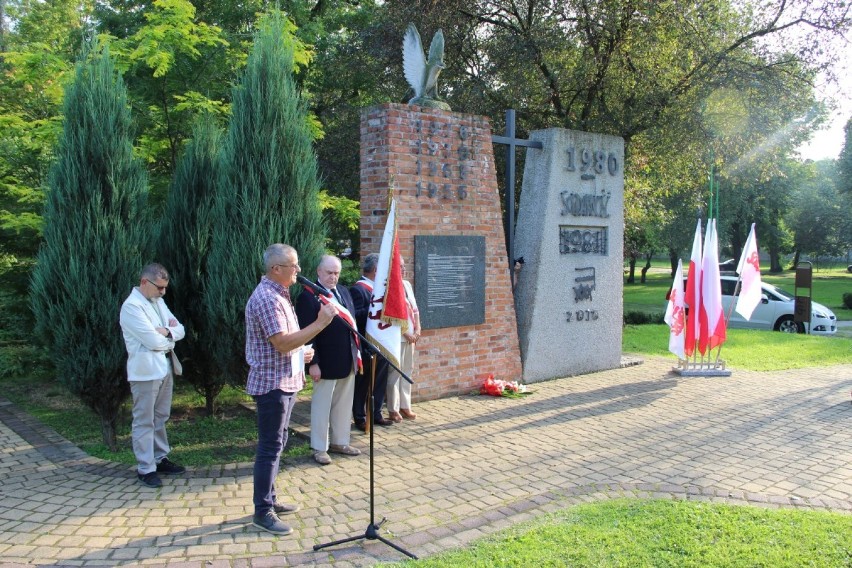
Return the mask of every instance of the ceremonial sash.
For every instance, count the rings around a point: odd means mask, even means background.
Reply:
[[[319,295],[317,296],[321,303],[325,304],[334,303],[338,310],[338,314],[346,323],[350,325],[353,330],[356,329],[356,323],[354,318],[347,308],[343,305],[333,296],[330,298],[324,295]],[[352,332],[352,336],[354,340],[356,347],[357,368],[359,373],[363,373],[363,365],[360,346],[360,339],[356,333]]]

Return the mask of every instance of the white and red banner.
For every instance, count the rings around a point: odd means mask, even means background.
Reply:
[[[679,259],[678,264],[669,298],[664,320],[670,327],[669,351],[678,356],[679,359],[686,359],[685,350],[686,324],[685,303],[683,277],[682,260]]]
[[[399,249],[395,215],[395,203],[392,199],[381,244],[370,309],[367,318],[365,334],[395,366],[400,366],[400,360],[402,333],[408,329],[408,311],[402,279],[401,259]]]
[[[686,320],[685,353],[688,357],[694,354],[700,336],[700,320],[699,316],[701,301],[701,272],[702,268],[701,243],[701,223],[700,218],[697,223],[691,254],[685,294],[685,302],[689,309]]]
[[[702,262],[701,285],[701,298],[699,351],[703,355],[726,341],[726,323],[722,300],[718,252],[718,244],[715,219],[709,219],[707,224]]]
[[[760,271],[758,250],[755,231],[755,224],[753,223],[748,237],[740,258],[737,270],[741,280],[741,286],[735,309],[741,315],[747,320],[750,320],[752,313],[762,299],[762,284]]]

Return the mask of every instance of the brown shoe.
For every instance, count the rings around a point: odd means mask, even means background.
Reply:
[[[412,420],[416,419],[416,414],[409,409],[401,409],[400,412],[401,416],[405,418],[406,419]]]
[[[323,451],[315,451],[313,455],[314,461],[321,465],[328,465],[332,463],[331,459],[327,452]]]
[[[389,412],[389,418],[395,422],[401,422],[403,419],[401,414],[397,412]]]
[[[333,453],[341,454],[349,456],[357,456],[361,454],[361,452],[359,449],[352,447],[348,445],[340,445],[330,444],[328,452]]]

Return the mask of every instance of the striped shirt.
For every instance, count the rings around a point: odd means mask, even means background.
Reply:
[[[246,360],[250,367],[246,388],[247,395],[262,395],[276,389],[286,392],[297,392],[304,387],[304,372],[301,368],[293,370],[293,358],[301,348],[294,350],[287,354],[279,353],[268,339],[278,333],[290,334],[299,330],[298,321],[287,288],[263,276],[248,301],[245,309],[246,331]]]

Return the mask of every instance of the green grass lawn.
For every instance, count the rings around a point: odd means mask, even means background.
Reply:
[[[511,528],[459,550],[449,551],[430,558],[384,566],[441,567],[620,567],[684,567],[707,568],[751,567],[798,568],[803,566],[835,568],[852,566],[852,515],[796,510],[776,510],[685,501],[623,499],[576,506]]]
[[[728,339],[721,349],[721,359],[726,360],[727,366],[757,371],[766,371],[798,368],[827,366],[852,363],[852,338],[844,337],[826,337],[801,334],[788,334],[770,331],[756,330],[728,329],[727,334]],[[649,355],[660,355],[672,357],[673,361],[677,358],[668,351],[669,329],[666,324],[651,324],[649,325],[629,325],[624,328],[622,345],[625,352]],[[716,350],[712,354],[715,359]]]
[[[169,440],[172,450],[170,458],[185,465],[200,466],[253,461],[256,441],[255,413],[242,405],[253,400],[240,389],[227,386],[217,400],[217,411],[215,417],[205,416],[203,398],[187,384],[179,380],[175,388],[171,417],[167,425]],[[61,385],[47,378],[6,377],[2,381],[3,395],[91,455],[110,461],[132,465],[136,463],[130,438],[131,404],[129,399],[123,406],[118,428],[119,452],[111,452],[102,440],[99,418],[81,403]],[[307,456],[311,454],[308,442],[292,435],[283,457]]]

